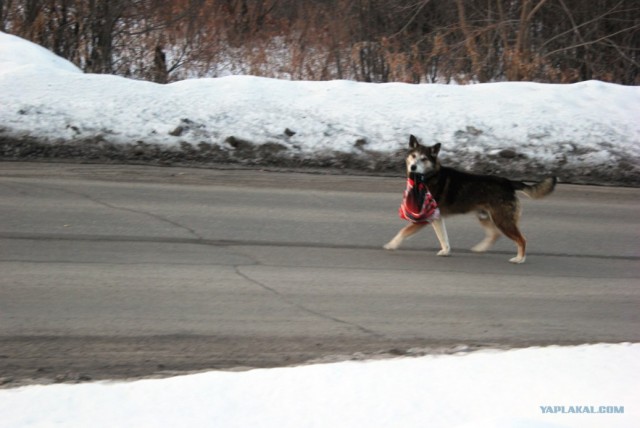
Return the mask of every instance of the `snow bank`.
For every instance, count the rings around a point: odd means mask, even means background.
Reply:
[[[0,32],[0,75],[6,73],[25,73],[29,71],[38,70],[44,73],[55,73],[59,72],[76,73],[83,73],[80,69],[67,60],[53,54],[45,48],[15,36]]]
[[[237,162],[247,164],[299,166],[327,166],[384,172],[401,171],[402,155],[411,132],[427,143],[443,143],[443,159],[449,164],[479,172],[504,174],[516,178],[531,179],[553,173],[565,181],[640,185],[640,87],[627,87],[595,81],[566,85],[553,85],[521,82],[482,84],[467,86],[390,84],[374,84],[345,81],[312,82],[287,81],[246,76],[187,80],[166,85],[128,79],[116,76],[84,74],[64,60],[31,43],[0,32],[0,159],[24,159],[48,157],[78,157],[83,159],[180,163]]]
[[[640,389],[640,344],[618,344],[536,348],[505,351],[492,351],[362,362],[349,362],[288,368],[252,370],[245,372],[211,372],[159,380],[147,380],[123,383],[97,383],[73,385],[32,386],[0,391],[0,427],[27,427],[220,427],[302,428],[307,427],[431,427],[637,427],[640,422],[637,394]]]

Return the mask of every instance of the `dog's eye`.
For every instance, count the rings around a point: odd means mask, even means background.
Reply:
[[[412,153],[410,156],[413,160],[414,159],[416,158],[416,155]]]
[[[427,159],[427,157],[425,156],[421,156],[420,160],[422,161],[426,161]]]

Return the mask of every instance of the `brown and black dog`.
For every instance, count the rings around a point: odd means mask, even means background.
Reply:
[[[428,188],[438,205],[441,217],[432,222],[441,247],[438,255],[445,256],[450,255],[450,247],[443,217],[450,215],[475,212],[486,233],[485,239],[471,249],[475,252],[486,252],[499,237],[501,233],[514,241],[517,246],[517,256],[510,259],[511,263],[521,263],[525,261],[526,240],[518,228],[518,222],[521,210],[519,200],[514,192],[521,191],[533,199],[542,198],[553,191],[557,182],[557,177],[549,177],[538,183],[531,185],[497,176],[473,174],[441,166],[438,157],[441,145],[439,143],[429,147],[421,145],[415,136],[410,135],[409,152],[406,158],[407,174],[423,174]],[[384,248],[391,250],[398,248],[404,239],[414,234],[427,224],[412,223],[402,229],[398,233]]]

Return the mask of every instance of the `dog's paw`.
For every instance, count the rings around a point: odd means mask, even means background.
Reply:
[[[515,257],[514,257],[509,260],[511,263],[518,264],[524,263],[526,258],[525,256],[521,257],[517,256]]]
[[[450,256],[450,249],[441,249],[437,254],[437,256],[441,256],[445,257]]]
[[[398,245],[391,242],[389,242],[383,246],[384,249],[394,251],[392,250],[396,250],[398,247]]]

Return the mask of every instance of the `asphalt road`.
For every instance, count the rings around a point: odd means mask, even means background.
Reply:
[[[126,166],[0,163],[0,383],[10,387],[24,383],[168,375],[198,370],[291,365],[311,361],[446,352],[483,347],[516,347],[534,345],[640,341],[639,189],[560,185],[549,198],[535,201],[523,199],[522,229],[529,241],[527,263],[520,265],[509,264],[516,247],[504,237],[489,254],[474,254],[468,250],[484,236],[474,217],[454,217],[447,221],[453,256],[436,258],[437,241],[431,229],[412,238],[403,249],[392,253],[381,248],[404,224],[396,215],[404,184],[403,178],[344,176],[240,170],[212,170]]]

